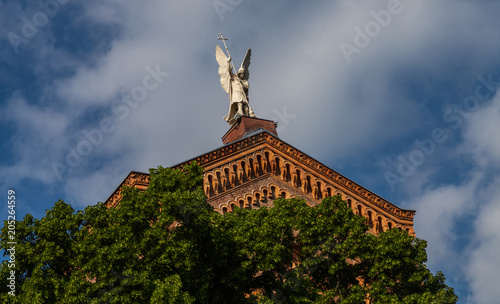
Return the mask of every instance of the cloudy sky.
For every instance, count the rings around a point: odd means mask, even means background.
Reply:
[[[218,147],[228,127],[222,117],[228,113],[228,97],[220,86],[214,52],[220,31],[228,38],[229,51],[238,65],[248,47],[252,48],[250,102],[257,116],[278,121],[280,138],[401,207],[416,210],[415,229],[418,236],[428,241],[429,266],[433,272],[441,270],[461,298],[459,303],[497,303],[500,296],[497,279],[500,268],[500,134],[500,5],[498,1],[432,0],[334,1],[273,1],[225,0],[193,1],[44,0],[40,1],[2,0],[0,4],[0,122],[1,128],[0,191],[5,194],[9,188],[17,192],[17,217],[30,213],[39,218],[61,198],[78,209],[105,200],[131,170],[145,171],[159,165],[170,166]],[[6,200],[1,209],[5,219],[8,213]]]

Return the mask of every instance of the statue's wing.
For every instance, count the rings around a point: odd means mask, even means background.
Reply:
[[[249,68],[251,55],[251,51],[250,47],[247,51],[245,56],[242,62],[241,67],[242,68],[243,68],[245,72],[244,79],[247,80],[249,79]]]
[[[218,62],[219,66],[218,72],[220,76],[220,80],[222,88],[229,94],[230,92],[230,83],[231,79],[230,70],[231,72],[230,62],[227,57],[222,50],[218,44],[216,47],[216,61]]]

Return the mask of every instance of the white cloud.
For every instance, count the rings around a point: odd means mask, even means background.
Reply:
[[[498,274],[500,271],[500,261],[499,257],[500,247],[500,237],[498,233],[500,230],[500,176],[497,176],[496,180],[486,189],[481,197],[484,201],[479,211],[479,214],[475,222],[475,233],[474,240],[469,248],[470,262],[466,267],[467,276],[470,281],[476,303],[497,303],[500,296],[500,291],[498,288]]]
[[[259,117],[271,119],[286,106],[289,113],[297,116],[286,125],[280,135],[294,144],[315,151],[317,157],[339,159],[362,155],[368,150],[380,148],[387,140],[400,137],[418,128],[423,114],[416,100],[407,92],[402,90],[396,75],[413,64],[433,70],[434,63],[446,57],[445,53],[421,54],[428,49],[455,50],[459,35],[450,35],[451,27],[463,17],[478,24],[481,11],[467,9],[470,3],[460,3],[457,14],[443,15],[445,4],[402,1],[402,13],[391,16],[391,21],[351,63],[347,64],[339,46],[342,41],[353,43],[355,25],[361,28],[374,19],[372,13],[387,8],[387,2],[367,3],[358,1],[310,5],[293,16],[275,16],[283,19],[282,25],[270,27],[271,19],[252,24],[253,31],[265,33],[247,42],[253,48],[251,88],[251,102]],[[83,62],[75,76],[60,83],[58,91],[69,102],[87,105],[109,103],[120,92],[126,92],[141,80],[145,66],[158,63],[172,74],[168,84],[153,94],[159,96],[147,101],[152,106],[141,112],[141,117],[154,117],[161,120],[160,113],[164,113],[163,125],[144,120],[142,125],[154,126],[148,134],[157,150],[168,146],[157,144],[160,139],[170,143],[179,141],[179,134],[160,134],[156,128],[172,129],[179,124],[185,124],[186,111],[190,116],[190,125],[208,134],[223,134],[224,130],[217,124],[204,119],[208,115],[220,120],[227,110],[219,105],[228,102],[218,83],[213,50],[220,27],[226,28],[231,17],[242,17],[238,26],[251,21],[245,3],[226,13],[225,22],[220,23],[211,3],[194,6],[189,2],[173,4],[150,2],[146,5],[133,2],[120,2],[119,12],[115,1],[103,3],[93,2],[88,5],[88,14],[98,22],[112,22],[117,14],[121,17],[122,33],[112,44],[112,48],[99,61],[100,65],[88,67]],[[241,58],[246,46],[235,32],[228,44],[236,62]],[[281,3],[266,5],[266,12],[279,11]],[[150,148],[143,153],[145,159],[159,153]],[[190,15],[188,25],[179,30],[177,24],[184,24],[186,14]],[[436,35],[448,35],[446,40],[436,39]],[[200,61],[197,57],[207,58],[208,62]],[[203,152],[201,145],[195,154]]]
[[[86,16],[95,22],[99,23],[108,24],[122,24],[122,23],[126,17],[127,11],[126,9],[121,9],[120,2],[114,1],[100,1],[100,5],[95,5],[95,1],[89,1],[85,7]]]
[[[465,151],[469,151],[474,155],[474,159],[483,167],[487,167],[500,164],[500,137],[498,133],[500,129],[500,94],[497,94],[493,99],[480,103],[478,101],[478,110],[474,111],[466,121],[467,126],[464,133],[465,141],[463,148]]]
[[[484,102],[464,120],[463,128],[459,129],[463,136],[463,143],[452,150],[457,165],[469,169],[462,173],[469,180],[459,185],[445,185],[425,191],[408,204],[418,210],[415,220],[415,229],[418,236],[428,241],[429,264],[433,270],[445,270],[446,277],[461,278],[454,281],[458,289],[466,289],[463,284],[470,283],[470,290],[463,300],[469,303],[497,303],[500,296],[496,277],[500,270],[500,264],[497,253],[500,252],[500,237],[497,232],[500,228],[499,220],[500,214],[500,175],[498,169],[500,150],[497,131],[500,127],[500,99],[498,93],[493,99]]]
[[[429,260],[429,265],[436,270],[441,270],[444,268],[451,270],[455,268],[457,263],[461,260],[460,253],[456,251],[455,247],[459,237],[456,232],[459,220],[463,220],[472,214],[476,206],[476,190],[480,175],[477,174],[472,176],[468,182],[461,185],[449,185],[439,187],[425,191],[406,205],[416,208],[417,212],[414,220],[415,224],[415,229],[417,236],[428,241],[429,246],[428,250]]]
[[[16,158],[16,163],[2,167],[2,171],[8,172],[7,176],[11,183],[15,183],[25,178],[29,178],[42,181],[46,183],[55,181],[53,177],[46,169],[50,164],[52,152],[62,148],[65,140],[64,130],[70,124],[70,118],[52,108],[42,108],[39,106],[30,104],[21,96],[16,94],[8,100],[5,110],[2,114],[2,119],[9,122],[15,126],[14,136],[11,143],[9,143]]]
[[[422,125],[442,118],[442,112],[428,119],[429,109],[421,105],[421,97],[437,99],[443,106],[457,102],[441,96],[421,96],[427,94],[439,94],[441,86],[459,86],[469,75],[479,75],[490,68],[499,48],[497,14],[500,4],[468,1],[401,1],[402,12],[391,16],[391,21],[347,62],[339,46],[343,42],[354,44],[356,26],[364,30],[367,24],[375,20],[373,14],[387,9],[388,1],[345,1],[298,4],[300,11],[287,1],[244,1],[220,20],[210,1],[110,1],[87,1],[81,5],[86,9],[75,21],[84,30],[86,23],[116,29],[117,35],[109,38],[109,49],[85,55],[93,60],[80,62],[78,56],[59,50],[52,28],[47,26],[24,49],[38,51],[32,65],[43,95],[29,100],[9,101],[7,108],[16,129],[14,151],[20,154],[15,164],[1,168],[19,179],[28,177],[49,184],[57,180],[50,165],[55,160],[64,163],[69,149],[74,149],[82,138],[82,131],[97,128],[102,119],[112,117],[115,126],[72,173],[65,174],[63,184],[53,184],[53,188],[62,187],[73,204],[91,204],[105,199],[130,170],[146,171],[150,167],[172,165],[218,147],[228,125],[221,119],[227,112],[228,100],[219,83],[214,53],[219,31],[230,38],[228,45],[235,62],[239,63],[247,47],[252,47],[250,102],[258,117],[279,120],[276,111],[295,115],[293,119],[278,122],[284,127],[280,134],[284,140],[325,163],[349,162],[353,159],[370,159],[375,151],[399,152],[392,149],[414,134],[423,139]],[[459,131],[464,137],[464,146],[451,149],[457,162],[466,157],[476,168],[463,172],[464,182],[432,186],[435,175],[448,169],[439,166],[439,159],[449,156],[434,154],[435,160],[426,162],[401,191],[413,198],[404,204],[417,211],[415,226],[417,235],[429,241],[429,264],[436,268],[446,268],[453,275],[467,274],[473,285],[477,299],[487,301],[498,294],[480,287],[489,287],[489,276],[500,271],[488,251],[497,249],[497,239],[487,231],[499,231],[492,216],[496,211],[493,189],[488,197],[478,196],[489,177],[496,181],[498,173],[492,171],[500,159],[499,120],[500,96],[475,111]],[[171,74],[164,81],[122,119],[111,111],[112,101],[142,83],[146,66],[156,67]],[[479,247],[471,249],[470,264],[454,246],[463,237],[455,232],[460,220],[487,205],[491,213],[481,210],[475,232]],[[19,30],[20,21],[10,19],[2,23],[4,28]],[[69,71],[64,78],[51,78],[52,71]],[[0,3],[0,7],[19,15],[20,9]],[[457,69],[467,70],[466,76],[456,77]],[[482,260],[489,261],[492,268],[482,267]],[[79,37],[55,37],[70,41]],[[406,145],[413,149],[413,139]],[[70,13],[67,8],[59,14]]]

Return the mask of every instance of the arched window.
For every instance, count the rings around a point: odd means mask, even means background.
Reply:
[[[371,211],[368,211],[368,226],[371,228],[373,228],[372,213]]]
[[[280,159],[279,157],[275,157],[276,171],[275,175],[276,173],[279,176],[281,173],[281,166]]]
[[[266,170],[263,168],[262,157],[261,155],[257,155],[256,157],[257,161],[258,164],[261,169],[262,170]]]
[[[288,181],[289,181],[291,177],[290,172],[291,174],[291,169],[290,164],[285,164],[286,172],[285,180]]]
[[[377,233],[381,233],[383,232],[382,227],[382,219],[379,215],[378,220],[376,230]]]
[[[317,181],[316,185],[317,187],[317,192],[316,194],[318,199],[321,199],[322,197],[322,186],[320,181]]]
[[[308,175],[306,176],[307,184],[306,192],[309,193],[311,192],[311,177]]]
[[[253,172],[254,165],[253,158],[249,158],[249,165],[248,163],[249,168],[248,172],[249,174],[248,179],[251,179],[253,174],[254,177],[257,176],[257,172]]]
[[[271,186],[271,190],[270,197],[273,199],[277,198],[276,197],[276,188],[275,186]]]
[[[241,166],[243,173],[243,175],[241,179],[242,179],[241,182],[248,180],[252,177],[248,176],[247,165],[245,162],[246,161],[241,161]]]
[[[298,168],[296,171],[297,179],[297,186],[301,186],[302,185],[301,178],[302,178],[301,176],[301,172]]]

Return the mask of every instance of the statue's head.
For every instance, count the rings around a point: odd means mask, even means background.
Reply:
[[[238,71],[238,73],[237,73],[240,78],[243,77],[244,77],[245,73],[245,69],[244,68],[240,68]]]

